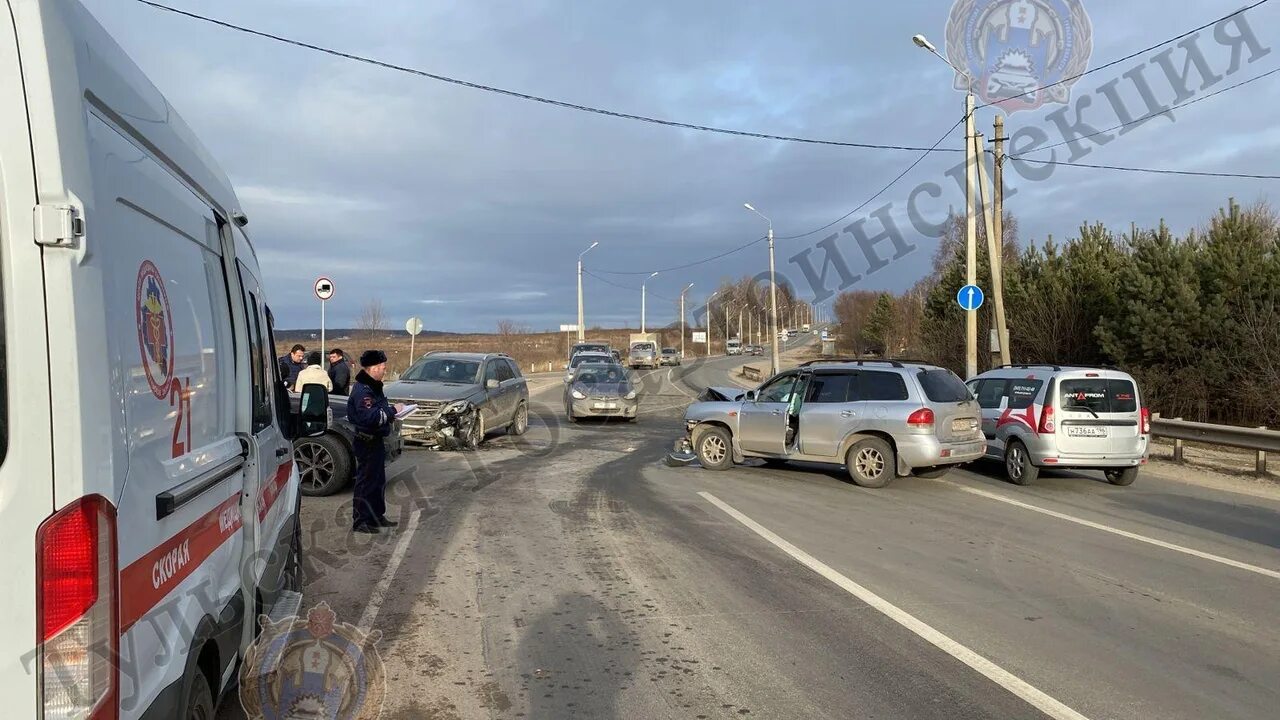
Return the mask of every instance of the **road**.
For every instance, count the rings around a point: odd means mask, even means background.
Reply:
[[[389,673],[384,718],[1045,718],[1263,718],[1280,708],[1280,623],[1280,501],[1144,475],[1130,488],[1117,488],[1091,476],[1047,473],[1031,488],[1007,485],[993,466],[957,471],[938,481],[901,477],[885,490],[858,489],[838,471],[813,467],[741,467],[725,472],[666,467],[661,460],[680,431],[683,408],[701,386],[727,384],[741,358],[718,358],[682,368],[646,372],[640,422],[568,425],[561,420],[560,383],[548,377],[532,381],[536,420],[524,438],[495,437],[474,453],[411,452],[392,466],[391,499],[402,525],[393,534],[357,539],[347,532],[351,495],[306,499],[307,606],[324,600],[347,622],[363,619],[382,634],[377,646]]]

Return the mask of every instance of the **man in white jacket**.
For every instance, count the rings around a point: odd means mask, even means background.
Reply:
[[[307,366],[299,373],[294,385],[295,392],[301,392],[306,384],[318,384],[324,386],[328,391],[332,392],[332,383],[327,372],[321,365],[322,357],[319,352],[313,351],[307,357]]]

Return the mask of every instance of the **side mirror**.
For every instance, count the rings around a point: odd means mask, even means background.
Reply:
[[[302,388],[298,418],[298,437],[313,437],[321,435],[326,431],[328,426],[329,408],[328,392],[322,384],[307,384]]]
[[[756,390],[748,390],[743,397],[744,400],[748,402],[756,402]]]
[[[485,380],[485,385],[486,389],[497,389],[500,383],[497,379],[492,378]]]

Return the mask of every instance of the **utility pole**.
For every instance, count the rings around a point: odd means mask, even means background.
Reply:
[[[648,279],[651,279],[659,274],[658,272],[653,272],[642,284],[642,303],[641,326],[641,334],[646,333],[647,284]]]
[[[686,333],[685,326],[685,297],[687,292],[695,285],[691,283],[681,291],[680,298],[680,321],[681,335],[680,356],[682,360],[685,356],[685,337]]]
[[[706,345],[705,356],[710,359],[711,353],[711,334],[713,322],[711,311],[711,300],[718,294],[718,290],[709,295],[705,303],[706,333]]]
[[[577,336],[579,343],[585,339],[584,316],[583,289],[583,256],[600,244],[596,241],[579,255],[577,266],[577,317],[578,327]]]
[[[995,308],[1000,349],[1000,365],[1011,365],[1011,351],[1003,293],[1003,207],[1004,193],[1003,180],[1004,144],[1004,120],[1002,115],[997,114],[994,121],[994,137],[993,230],[996,251],[992,259],[993,290],[995,297]]]
[[[972,81],[970,78],[970,90],[966,96],[965,110],[966,158],[966,236],[966,284],[977,285],[976,214],[976,172],[977,168],[975,153],[976,130],[975,121],[975,97],[972,91]],[[976,310],[966,310],[966,380],[971,379],[977,375],[977,338],[978,320]]]
[[[746,308],[744,306],[740,308],[738,321],[738,332],[737,336],[740,342],[742,341],[743,337],[743,325],[744,315]]]

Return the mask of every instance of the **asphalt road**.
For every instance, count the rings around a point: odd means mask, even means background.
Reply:
[[[680,431],[682,410],[700,386],[725,385],[741,358],[721,358],[647,373],[639,423],[564,423],[557,379],[534,380],[535,419],[524,438],[496,436],[474,453],[410,452],[392,467],[391,500],[402,524],[393,534],[356,539],[347,532],[350,493],[303,503],[309,554],[306,606],[326,600],[342,620],[374,627],[388,675],[385,719],[455,718],[1275,718],[1280,674],[1280,502],[1143,474],[1131,488],[1116,488],[1088,475],[1046,473],[1034,487],[1015,487],[998,480],[998,469],[980,466],[933,481],[903,477],[881,491],[856,488],[840,471],[813,467],[742,467],[724,472],[666,467],[661,460]]]

